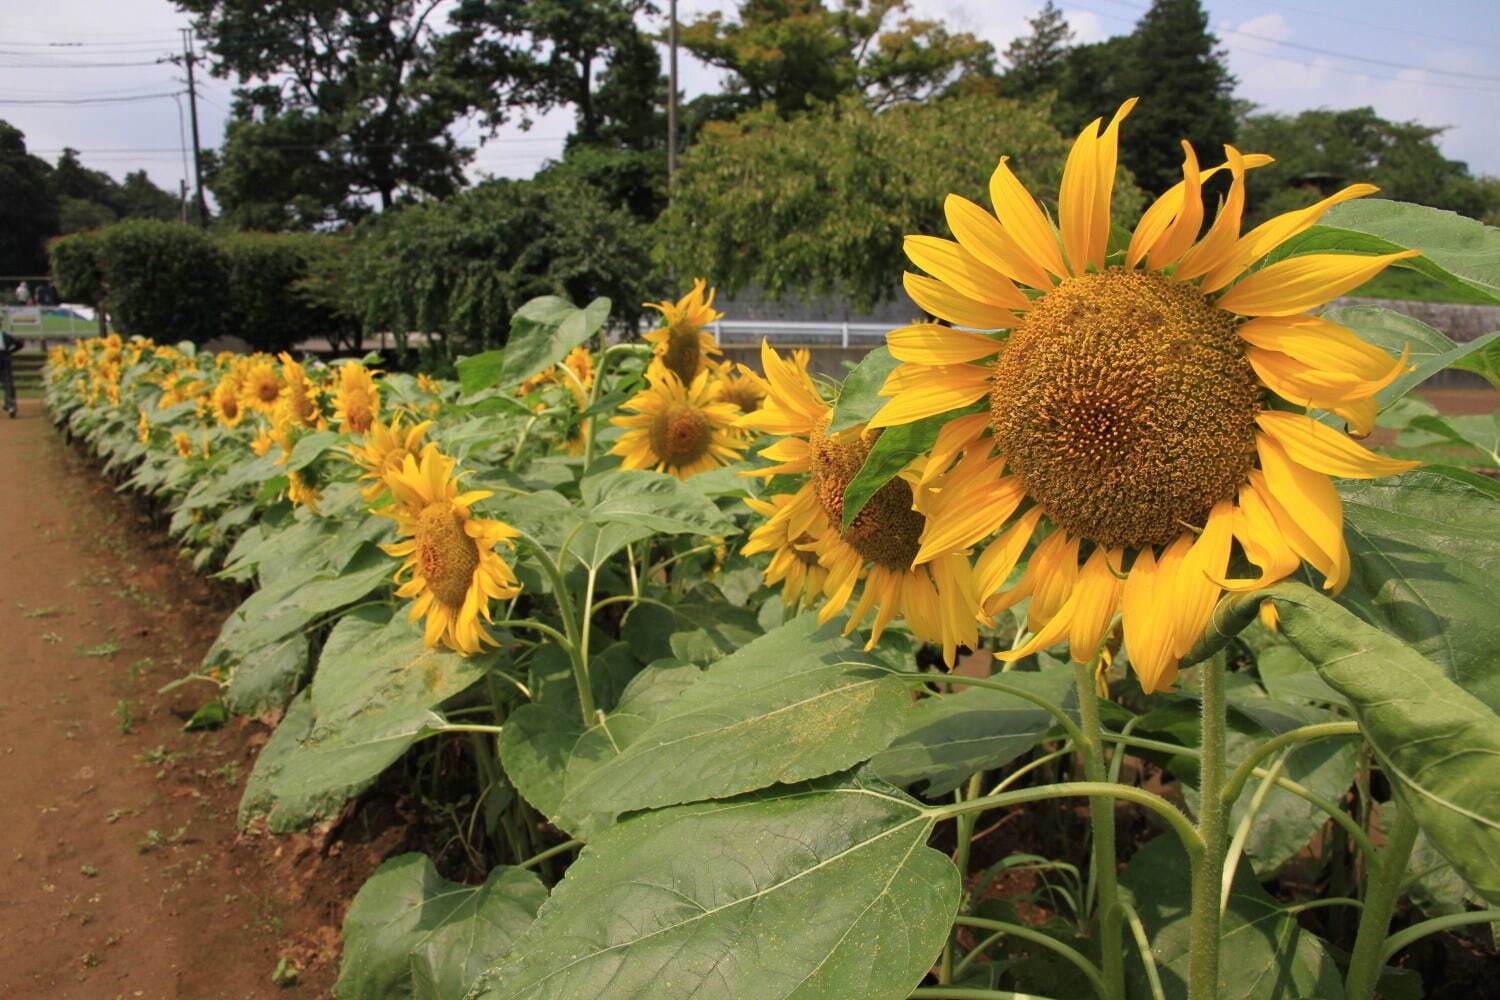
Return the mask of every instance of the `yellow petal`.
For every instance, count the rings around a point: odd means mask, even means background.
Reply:
[[[1031,538],[1040,520],[1042,510],[1038,507],[1032,507],[986,547],[975,563],[975,578],[977,594],[983,599],[999,590],[1010,576]]]
[[[905,289],[915,304],[928,314],[961,327],[985,330],[1007,329],[1015,324],[1015,314],[1009,309],[970,299],[958,293],[939,280],[905,271],[903,278]]]
[[[901,361],[927,365],[950,365],[975,361],[997,353],[1002,346],[1001,342],[977,332],[956,329],[932,323],[921,323],[891,331],[886,334],[886,343],[892,355]]]
[[[1386,379],[1395,370],[1399,375],[1401,363],[1382,350],[1364,341],[1345,327],[1320,317],[1307,316],[1257,318],[1241,324],[1237,331],[1241,339],[1254,346],[1287,354],[1310,367],[1328,371],[1346,373],[1371,381]]]
[[[1097,135],[1099,119],[1094,120],[1078,135],[1065,165],[1059,196],[1059,223],[1067,258],[1075,274],[1082,274],[1091,265],[1097,270],[1102,270],[1109,233],[1111,195],[1116,165],[1119,123],[1135,106],[1137,99],[1132,98],[1122,104],[1102,135]]]
[[[1283,447],[1291,460],[1314,471],[1346,478],[1375,478],[1397,474],[1420,466],[1420,462],[1389,459],[1371,452],[1334,429],[1307,416],[1281,411],[1265,410],[1256,416],[1257,425]]]
[[[1051,288],[1051,281],[1044,269],[1028,256],[992,214],[973,202],[956,194],[949,194],[944,203],[945,216],[954,235],[960,244],[978,259],[1017,283],[1037,289]]]
[[[921,536],[921,545],[912,565],[920,565],[941,555],[962,552],[993,532],[1008,519],[1026,496],[1026,488],[1017,476],[1007,476],[981,485],[978,489],[965,490],[961,502],[949,504],[942,519],[929,516]]]
[[[1052,227],[1030,194],[1008,166],[1008,157],[1001,158],[989,182],[989,191],[997,218],[1018,245],[1036,264],[1057,277],[1066,277],[1067,273]]]
[[[1223,577],[1226,570],[1232,540],[1233,504],[1226,500],[1215,505],[1202,532],[1193,541],[1178,570],[1171,589],[1174,618],[1173,653],[1179,657],[1183,656],[1203,634],[1222,589],[1215,581]]]
[[[989,391],[989,372],[985,368],[969,365],[948,366],[911,366],[920,369],[920,373],[904,372],[899,367],[888,377],[879,394],[892,397],[868,423],[870,429],[908,423],[922,418],[963,408],[987,395]]]
[[[924,486],[948,470],[959,452],[970,447],[981,437],[989,425],[989,413],[979,413],[957,418],[946,423],[940,431],[922,471],[917,486]],[[995,477],[999,475],[1000,470],[998,466],[994,470]]]
[[[1410,250],[1376,257],[1338,254],[1311,254],[1280,261],[1248,276],[1220,296],[1216,304],[1221,308],[1244,316],[1291,316],[1321,305],[1368,280],[1393,262],[1419,255],[1419,251]]]
[[[1240,580],[1215,580],[1226,589],[1239,592],[1262,588],[1291,575],[1300,565],[1300,559],[1277,525],[1274,516],[1254,488],[1247,483],[1240,489],[1232,523],[1233,534],[1239,541],[1249,561],[1262,569],[1259,578]]]
[[[906,236],[903,244],[905,253],[912,262],[966,298],[1009,309],[1026,310],[1031,303],[1010,280],[992,268],[980,262],[958,243],[935,236]]]
[[[1054,617],[1072,592],[1078,575],[1077,555],[1080,541],[1078,537],[1068,537],[1068,533],[1060,529],[1039,545],[1028,566],[1027,575],[1032,577],[1027,627],[1035,631]]]
[[[1342,529],[1342,502],[1328,477],[1293,461],[1270,434],[1257,434],[1257,448],[1265,487],[1261,492],[1287,539],[1303,557],[1325,574],[1325,587],[1338,592],[1349,574],[1349,560]],[[1249,476],[1251,484],[1256,484],[1256,475]]]
[[[1147,266],[1158,269],[1175,260],[1196,235],[1202,216],[1200,174],[1196,156],[1190,144],[1183,139],[1182,144],[1185,156],[1183,167],[1184,180],[1177,183],[1149,206],[1137,225],[1127,252],[1126,267],[1133,268],[1149,253],[1153,254]],[[1185,232],[1191,226],[1192,232],[1173,255],[1168,249],[1178,233]]]
[[[1080,572],[1070,603],[1077,599],[1071,615],[1069,638],[1071,656],[1076,662],[1087,663],[1093,658],[1104,638],[1119,604],[1123,583],[1116,575],[1123,566],[1123,551],[1119,549],[1106,550],[1101,547],[1095,549]]]
[[[1068,636],[1073,616],[1079,601],[1079,594],[1075,589],[1064,603],[1028,641],[1021,646],[1007,651],[995,652],[995,658],[1004,661],[1013,661],[1058,644]]]
[[[1171,650],[1172,628],[1165,599],[1164,575],[1150,548],[1139,551],[1123,588],[1121,597],[1122,625],[1131,663],[1146,694],[1171,687],[1177,673],[1177,658]]]
[[[1225,286],[1237,278],[1252,264],[1289,239],[1315,225],[1328,210],[1338,204],[1377,192],[1378,188],[1369,184],[1356,184],[1347,187],[1307,208],[1284,213],[1265,222],[1240,238],[1231,250],[1226,261],[1211,271],[1200,286],[1206,294]]]
[[[1239,230],[1245,199],[1244,175],[1245,171],[1244,159],[1234,147],[1225,145],[1225,152],[1232,179],[1230,190],[1209,231],[1199,243],[1183,254],[1173,274],[1175,280],[1186,281],[1203,274],[1220,265],[1227,257],[1239,235]]]

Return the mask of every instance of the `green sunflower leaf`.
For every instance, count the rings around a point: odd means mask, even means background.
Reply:
[[[900,363],[890,353],[887,347],[883,345],[871,350],[846,377],[832,416],[828,433],[835,433],[871,419],[887,400],[878,394],[888,375]]]
[[[933,822],[919,805],[883,783],[837,777],[731,800],[675,807],[631,818],[597,838],[585,849],[511,953],[482,976],[472,995],[477,1000],[569,1000],[582,997],[751,1000],[821,999],[902,1000],[920,982],[940,952],[959,902],[959,874],[949,858],[925,845]]]
[[[455,365],[461,389],[463,395],[471,395],[494,385],[498,382],[504,366],[505,354],[504,350],[497,349],[483,352],[477,355],[460,358]]]
[[[884,428],[867,455],[864,463],[845,488],[841,530],[847,530],[872,497],[918,457],[932,448],[942,428],[955,415],[939,414],[908,424]]]
[[[611,303],[608,298],[598,297],[581,310],[565,299],[554,296],[545,296],[528,301],[511,317],[511,329],[497,384],[506,386],[518,383],[563,360],[568,353],[601,329],[609,314]]]

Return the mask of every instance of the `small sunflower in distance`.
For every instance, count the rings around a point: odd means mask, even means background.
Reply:
[[[213,408],[218,421],[224,426],[230,428],[236,427],[244,417],[245,411],[241,403],[243,387],[239,379],[232,373],[226,373],[217,384],[212,395]]]
[[[400,469],[387,471],[385,481],[396,502],[373,513],[395,519],[402,541],[381,547],[389,554],[405,559],[394,576],[398,584],[408,573],[411,577],[395,592],[399,598],[415,598],[409,617],[414,622],[425,617],[424,642],[430,648],[443,645],[465,656],[497,644],[480,620],[493,621],[488,602],[509,599],[520,592],[520,584],[511,568],[494,549],[501,541],[510,544],[518,532],[499,521],[474,517],[471,505],[492,495],[489,491],[459,491],[455,460],[439,452],[435,444],[426,445],[419,456],[406,455]]]
[[[1201,635],[1222,592],[1270,585],[1309,561],[1336,592],[1349,574],[1340,500],[1329,476],[1369,478],[1397,473],[1416,464],[1382,458],[1295,408],[1320,407],[1344,419],[1355,434],[1368,434],[1375,417],[1374,395],[1408,367],[1333,322],[1306,314],[1413,252],[1374,256],[1310,253],[1245,273],[1278,245],[1315,224],[1329,207],[1375,190],[1360,184],[1240,234],[1246,171],[1270,161],[1225,147],[1226,163],[1204,171],[1186,142],[1182,181],[1147,208],[1120,263],[1106,261],[1119,125],[1135,104],[1127,101],[1101,133],[1098,119],[1079,135],[1067,160],[1060,189],[1057,233],[1002,158],[989,183],[994,212],[952,195],[944,207],[957,242],[926,236],[907,237],[906,254],[932,277],[906,274],[906,289],[918,306],[954,327],[923,323],[893,331],[886,339],[899,364],[880,392],[890,398],[870,425],[894,426],[985,402],[987,412],[956,417],[942,429],[924,476],[943,475],[945,487],[925,504],[918,564],[988,541],[976,563],[979,592],[990,615],[1029,597],[1030,640],[1000,657],[1011,659],[1067,640],[1074,660],[1091,661],[1119,611],[1132,664],[1148,694],[1173,684],[1181,658]],[[1205,234],[1201,182],[1224,170],[1232,178],[1228,194]],[[1260,572],[1256,579],[1227,580],[1234,543]],[[1017,585],[1004,585],[1032,539],[1040,539]]]
[[[874,612],[869,645],[874,646],[887,624],[902,616],[918,639],[941,644],[946,663],[953,664],[958,646],[977,646],[978,606],[970,563],[963,553],[947,553],[923,566],[912,567],[926,519],[915,507],[923,485],[911,467],[876,491],[846,529],[842,527],[844,492],[868,455],[875,438],[861,424],[831,433],[832,410],[807,374],[805,354],[795,363],[786,362],[763,340],[762,355],[769,391],[762,408],[737,420],[739,426],[783,437],[761,451],[761,456],[780,463],[752,473],[759,476],[806,475],[806,480],[795,494],[774,494],[766,506],[751,506],[771,518],[752,533],[744,552],[775,550],[766,580],[783,580],[784,593],[801,586],[800,597],[820,578],[825,601],[819,618],[826,623],[856,600],[844,632],[852,631]],[[791,560],[805,561],[809,554],[815,558],[821,574],[800,571]]]
[[[706,328],[724,316],[712,308],[715,291],[706,288],[706,280],[697,278],[690,292],[673,304],[670,300],[642,305],[662,312],[663,326],[645,334],[643,338],[654,346],[654,362],[676,374],[685,385],[691,385],[706,365],[706,357],[721,354],[714,334]]]
[[[286,385],[277,373],[271,360],[267,359],[256,362],[250,366],[242,382],[243,402],[249,407],[260,413],[269,415],[284,396]]]
[[[335,418],[338,422],[341,430],[352,433],[362,434],[368,431],[378,416],[380,408],[379,390],[373,380],[371,372],[361,362],[351,361],[340,366],[338,378],[339,383],[335,396]]]
[[[622,409],[635,412],[631,415],[613,417],[610,422],[627,429],[610,451],[623,457],[622,466],[627,469],[653,469],[683,479],[740,459],[746,445],[732,425],[740,415],[737,406],[720,398],[718,385],[705,367],[687,387],[672,371],[663,368],[647,371],[649,387],[623,404]]]

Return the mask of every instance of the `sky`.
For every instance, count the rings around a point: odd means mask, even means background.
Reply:
[[[1500,70],[1491,54],[1500,49],[1500,4],[1490,0],[1294,0],[1293,4],[1246,0],[1203,0],[1242,97],[1274,113],[1370,106],[1385,118],[1448,127],[1438,142],[1445,156],[1467,162],[1473,172],[1500,176]],[[166,0],[8,0],[0,9],[0,117],[24,131],[29,152],[55,163],[65,146],[77,149],[84,164],[117,177],[143,167],[159,186],[173,191],[190,173],[190,129],[183,68],[164,59],[182,52],[181,30],[190,20]],[[527,132],[510,125],[481,146],[470,168],[471,176],[529,177],[549,158],[558,156],[573,119],[569,108],[539,117]],[[969,30],[1003,50],[1012,38],[1028,33],[1027,20],[1041,8],[1040,0],[910,0],[913,15],[944,20],[952,30]],[[1150,0],[1058,0],[1079,43],[1130,32]],[[203,73],[200,63],[198,116],[202,145],[215,147],[222,139],[234,84]],[[717,88],[721,73],[684,54],[680,56],[680,86],[688,98]],[[679,0],[679,17],[686,21],[711,10],[734,12],[734,0]],[[460,142],[473,146],[482,134],[474,122],[461,122],[454,131]],[[665,27],[661,17],[646,28]]]

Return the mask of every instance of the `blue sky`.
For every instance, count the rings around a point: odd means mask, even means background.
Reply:
[[[1491,54],[1500,49],[1500,4],[1490,0],[1431,0],[1419,3],[1294,0],[1288,3],[1206,0],[1206,8],[1239,83],[1237,95],[1276,112],[1371,105],[1386,118],[1450,127],[1439,143],[1447,156],[1466,161],[1475,172],[1500,175],[1500,68]],[[163,188],[174,189],[185,174],[186,99],[156,96],[182,90],[182,69],[157,59],[182,50],[177,29],[189,23],[167,0],[9,0],[0,11],[0,117],[25,131],[29,149],[52,162],[66,145],[79,149],[85,163],[116,175],[141,167]],[[539,119],[528,133],[509,127],[481,148],[472,169],[475,175],[529,176],[548,158],[558,154],[572,117],[565,109]],[[973,31],[1002,50],[1040,7],[1040,0],[911,0],[914,15],[941,18],[954,29]],[[1149,0],[1062,0],[1061,5],[1080,43],[1128,32]],[[218,144],[231,100],[231,83],[201,75],[200,127],[205,146]],[[714,87],[720,73],[684,57],[682,83],[689,97]],[[733,0],[679,0],[683,19],[711,10],[733,11]],[[461,141],[476,142],[479,129],[466,122],[456,130]]]

